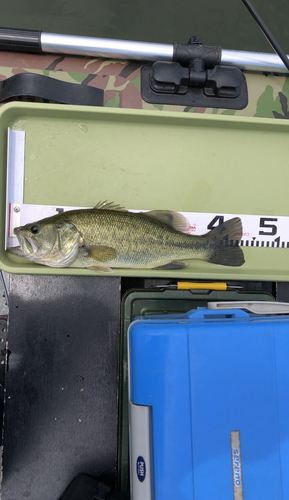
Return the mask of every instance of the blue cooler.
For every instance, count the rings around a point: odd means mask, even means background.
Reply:
[[[261,316],[249,314],[241,310],[216,311],[201,308],[179,317],[140,318],[131,324],[128,331],[131,496],[133,500],[289,500],[289,316]]]

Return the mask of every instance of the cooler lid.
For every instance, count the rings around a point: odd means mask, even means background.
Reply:
[[[129,332],[130,354],[130,398],[134,404],[152,406],[154,481],[155,499],[206,500],[210,498],[228,500],[247,498],[278,499],[289,498],[289,477],[286,473],[289,461],[289,320],[285,317],[265,317],[251,316],[242,311],[217,311],[199,310],[179,320],[144,320],[133,323]]]

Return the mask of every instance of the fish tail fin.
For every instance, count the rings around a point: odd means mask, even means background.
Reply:
[[[238,246],[243,232],[241,219],[237,217],[226,221],[210,231],[207,235],[210,242],[211,250],[208,260],[208,262],[229,266],[239,266],[243,265],[245,261],[242,249]]]

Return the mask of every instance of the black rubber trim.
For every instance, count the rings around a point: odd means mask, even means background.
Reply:
[[[66,104],[97,106],[103,106],[103,100],[104,90],[87,86],[86,85],[60,81],[53,78],[42,75],[27,73],[20,73],[0,82],[0,102],[16,97],[24,96],[31,97],[36,97],[59,103]]]

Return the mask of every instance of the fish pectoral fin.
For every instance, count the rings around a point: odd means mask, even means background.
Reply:
[[[87,268],[87,269],[97,271],[104,273],[111,273],[115,272],[109,267],[105,266],[90,266],[88,267]]]
[[[158,220],[178,231],[184,232],[188,231],[190,225],[187,219],[181,214],[177,212],[171,211],[159,210],[155,210],[153,211],[145,212],[144,215],[146,215],[150,217]]]
[[[111,247],[105,246],[96,246],[92,247],[85,247],[87,257],[94,260],[98,262],[104,262],[102,263],[108,262],[112,260],[116,257],[117,253],[115,249]]]
[[[177,270],[185,268],[188,264],[186,262],[180,261],[173,261],[169,263],[162,266],[156,267],[152,269],[156,270]]]
[[[102,209],[109,210],[126,211],[128,211],[123,207],[122,207],[119,205],[115,205],[114,202],[107,202],[107,200],[103,201],[105,202],[99,202],[93,209],[97,210]]]

